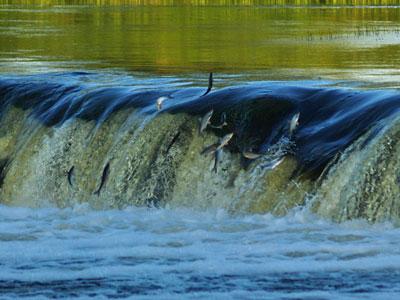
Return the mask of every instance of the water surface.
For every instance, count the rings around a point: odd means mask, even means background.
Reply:
[[[351,103],[351,111],[363,121],[354,125],[366,125],[369,116],[376,117],[381,110],[396,112],[396,91],[373,91],[364,97],[355,88],[400,88],[400,7],[397,0],[366,1],[367,6],[356,6],[353,0],[312,1],[234,1],[224,0],[212,1],[148,1],[151,6],[142,5],[143,1],[0,1],[0,51],[1,95],[18,95],[3,100],[5,104],[18,101],[22,108],[35,101],[37,108],[31,116],[42,117],[44,122],[63,105],[82,99],[105,110],[105,117],[119,100],[126,100],[138,91],[149,97],[173,89],[179,97],[201,94],[206,87],[207,72],[215,72],[215,88],[208,98],[217,99],[222,87],[244,84],[246,92],[272,86],[292,87],[288,91],[300,91],[299,87],[321,87],[320,99],[332,100],[334,122],[341,118],[341,100]],[[400,292],[400,230],[390,223],[368,224],[364,219],[337,224],[312,214],[307,207],[289,210],[287,216],[279,218],[268,214],[239,213],[233,216],[221,207],[222,198],[214,199],[212,209],[208,199],[183,199],[186,209],[177,204],[160,209],[125,206],[122,210],[94,210],[82,202],[95,201],[88,185],[88,199],[64,198],[65,209],[54,208],[54,199],[34,198],[45,190],[39,182],[60,179],[58,186],[71,193],[63,168],[50,168],[41,162],[55,161],[42,150],[21,158],[26,167],[14,167],[19,172],[32,171],[25,189],[12,190],[23,196],[15,202],[22,206],[41,206],[34,208],[0,206],[0,294],[2,299],[27,298],[125,298],[135,296],[151,299],[164,298],[311,299],[396,299]],[[8,150],[9,136],[19,121],[28,129],[32,123],[17,115],[4,127],[0,144]],[[84,150],[78,157],[81,164],[90,156],[96,181],[104,163],[101,157],[95,160]],[[56,146],[57,134],[48,134],[48,153],[64,153]],[[334,123],[327,118],[324,124],[320,119],[313,124],[316,134]],[[306,109],[311,118],[321,119],[312,106]],[[2,150],[2,168],[12,155]],[[316,107],[330,107],[328,103],[319,100]],[[324,89],[338,86],[349,88],[345,90]],[[28,143],[21,143],[27,150],[35,149]],[[391,106],[378,105],[380,98]],[[154,105],[149,105],[147,111],[153,113]],[[61,138],[57,145],[69,144]],[[59,178],[52,174],[54,170],[60,171]],[[28,142],[36,140],[25,133]],[[53,132],[64,132],[60,125]],[[322,141],[315,147],[324,150]],[[340,125],[351,124],[344,118]],[[89,107],[82,101],[83,111]],[[367,115],[368,103],[373,104]],[[223,199],[228,205],[232,199]],[[116,140],[120,136],[111,132]]]
[[[400,49],[400,6],[350,6],[314,5],[306,6],[281,5],[288,2],[281,1],[277,5],[200,5],[190,6],[173,2],[173,6],[163,5],[89,5],[86,1],[61,2],[54,6],[40,5],[38,1],[27,1],[21,6],[12,1],[1,1],[0,10],[0,72],[15,73],[27,73],[71,69],[114,69],[118,70],[174,74],[208,72],[239,74],[250,73],[256,78],[271,79],[285,79],[325,77],[378,82],[381,86],[396,86],[399,81]],[[226,1],[231,4],[246,2]],[[172,4],[159,1],[154,4]]]
[[[197,299],[222,298],[249,299],[336,299],[388,299],[396,297],[400,291],[400,271],[399,230],[388,224],[370,226],[361,221],[347,223],[342,225],[332,224],[301,210],[295,210],[285,218],[276,218],[269,215],[248,216],[233,218],[221,210],[204,213],[186,210],[131,208],[121,211],[93,211],[82,205],[67,209],[31,209],[0,207],[0,292],[3,298],[44,296],[50,298],[66,297],[71,298],[105,297],[122,298],[136,295],[146,299],[162,298],[180,299],[184,296]]]

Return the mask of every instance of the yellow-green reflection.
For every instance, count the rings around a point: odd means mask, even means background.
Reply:
[[[397,5],[399,4],[398,0],[1,0],[0,3],[6,4],[29,5],[33,5],[31,4],[48,6],[55,5],[105,5],[144,5],[167,6],[180,6],[184,5],[197,6],[222,6],[245,5],[249,6],[260,5],[338,5],[362,6],[373,5]]]
[[[144,3],[145,1],[24,1],[28,3],[62,3],[75,4],[52,7],[40,7],[32,5],[0,5],[0,72],[27,71],[41,66],[83,68],[87,67],[104,68],[116,67],[129,70],[171,73],[208,71],[241,72],[261,70],[267,73],[283,69],[320,70],[397,69],[400,64],[400,7],[292,7],[230,6],[225,4],[246,4],[254,1],[222,1],[216,1],[222,6],[190,6],[186,5],[164,6],[80,6],[76,4],[87,3]],[[391,1],[332,1],[325,3],[391,3]],[[295,3],[314,3],[317,1],[275,1],[258,1],[258,2]],[[182,1],[146,1],[153,4],[177,3]],[[212,1],[183,1],[187,3],[206,4]]]

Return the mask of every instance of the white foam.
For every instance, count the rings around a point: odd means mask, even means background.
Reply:
[[[0,206],[0,263],[0,280],[38,281],[87,279],[94,278],[130,278],[135,281],[142,276],[161,279],[171,285],[177,284],[177,274],[190,274],[198,276],[241,276],[245,278],[283,276],[287,273],[306,272],[328,274],[332,272],[374,272],[392,269],[400,270],[400,230],[389,224],[369,225],[362,221],[348,222],[340,225],[323,220],[302,209],[293,210],[286,217],[278,218],[269,214],[232,217],[224,211],[197,212],[186,209],[164,209],[128,208],[124,210],[94,211],[83,205],[67,209],[31,209]]]

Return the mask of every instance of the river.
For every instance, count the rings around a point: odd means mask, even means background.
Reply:
[[[259,1],[254,5],[241,1],[218,1],[211,5],[205,1],[152,1],[150,6],[137,1],[11,1],[0,1],[0,287],[0,299],[96,298],[183,299],[397,299],[400,293],[399,175],[400,97],[400,6],[371,0],[371,5],[354,6],[354,1],[330,2],[321,6],[312,1]],[[201,155],[202,150],[233,132],[215,171],[215,157]],[[200,135],[198,120],[212,109],[211,125]],[[214,79],[211,92],[205,95],[210,71]],[[247,159],[244,152],[261,153],[261,158]],[[291,131],[291,121],[298,112],[299,124]],[[157,111],[156,100],[166,96],[162,109]]]

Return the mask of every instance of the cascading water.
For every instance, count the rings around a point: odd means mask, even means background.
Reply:
[[[328,299],[334,297],[360,298],[394,297],[400,292],[399,279],[400,254],[397,247],[399,210],[398,111],[400,95],[397,91],[363,91],[316,86],[318,82],[254,82],[214,89],[203,97],[205,88],[187,86],[175,78],[159,80],[159,89],[154,88],[154,81],[110,75],[102,81],[102,75],[81,72],[0,78],[1,115],[0,120],[0,265],[0,296],[6,299],[48,297],[86,298],[90,297],[197,298],[224,297],[234,298],[281,297]],[[230,133],[235,134],[225,147],[215,173],[213,153],[202,155],[202,151]],[[199,135],[199,120],[212,109],[211,124]],[[290,122],[300,112],[299,126],[291,133]],[[156,99],[168,96],[159,112],[156,106]],[[219,126],[224,113],[227,125]]]
[[[399,218],[396,199],[398,186],[395,172],[397,161],[397,116],[400,94],[389,91],[358,91],[342,89],[303,87],[288,84],[256,83],[215,90],[204,96],[204,89],[194,87],[154,89],[149,86],[127,87],[86,85],[77,79],[91,74],[77,73],[68,75],[75,79],[71,84],[63,83],[63,76],[49,76],[46,81],[33,77],[1,78],[0,91],[2,101],[1,140],[2,165],[0,198],[3,203],[35,207],[52,203],[59,207],[68,207],[77,203],[88,203],[95,208],[122,208],[133,205],[163,207],[222,208],[234,213],[272,213],[283,215],[294,206],[303,204],[310,197],[316,198],[315,211],[336,220],[343,220],[361,217],[373,221]],[[202,150],[230,132],[234,135],[224,149],[218,172],[212,172],[214,161],[213,155],[201,155]],[[211,124],[203,134],[198,134],[199,118],[212,109]],[[292,135],[289,131],[290,121],[296,113],[300,113],[299,126]],[[254,159],[246,158],[243,153],[249,150],[263,155]],[[159,112],[156,106],[156,98],[168,97]],[[227,126],[217,127],[223,113],[226,117]],[[362,192],[367,189],[384,191],[378,194]]]

